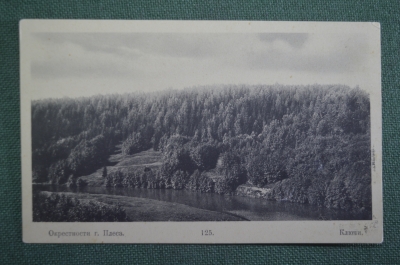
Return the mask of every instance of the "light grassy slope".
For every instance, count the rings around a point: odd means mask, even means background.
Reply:
[[[108,173],[113,172],[117,170],[126,170],[133,169],[138,167],[142,167],[157,168],[161,167],[161,152],[151,149],[144,151],[138,153],[133,155],[123,155],[120,149],[120,145],[119,145],[115,154],[111,155],[109,159],[109,164],[107,168]],[[104,180],[102,177],[103,168],[101,168],[89,175],[80,177],[87,181],[89,186],[101,186],[104,184]]]

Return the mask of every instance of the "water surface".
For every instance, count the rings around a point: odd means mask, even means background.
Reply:
[[[90,187],[75,189],[71,189],[64,186],[38,185],[33,185],[33,193],[42,191],[63,192],[72,192],[96,194],[104,194],[144,198],[174,203],[178,203],[202,209],[233,214],[238,215],[246,219],[256,221],[276,221],[305,220],[360,220],[366,218],[362,216],[353,214],[343,211],[335,210],[304,204],[285,202],[268,201],[261,198],[255,198],[236,196],[221,195],[212,193],[206,193],[194,192],[186,190],[158,189],[122,188]]]

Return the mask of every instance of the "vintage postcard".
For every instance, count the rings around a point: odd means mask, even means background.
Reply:
[[[105,21],[83,20],[21,20],[20,25],[22,181],[23,209],[23,241],[27,243],[335,243],[381,243],[383,238],[380,24],[371,22],[272,22],[250,21]]]

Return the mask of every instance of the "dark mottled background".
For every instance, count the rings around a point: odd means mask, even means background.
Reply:
[[[345,0],[313,1],[309,0],[241,1],[237,0],[229,1],[189,0],[185,1],[139,0],[118,0],[62,1],[48,0],[20,1],[0,0],[0,114],[0,239],[0,264],[7,264],[187,264],[269,264],[273,263],[286,264],[296,263],[301,264],[400,264],[399,216],[400,199],[400,155],[399,140],[400,92],[399,88],[400,68],[400,5],[398,0],[357,0],[349,1]],[[302,21],[381,21],[382,39],[383,125],[384,216],[384,243],[380,245],[218,245],[78,245],[22,244],[20,169],[19,64],[18,21],[23,18],[82,19],[168,19],[191,20],[279,20]]]

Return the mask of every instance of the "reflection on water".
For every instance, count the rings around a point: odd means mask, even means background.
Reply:
[[[353,220],[366,219],[361,216],[354,215],[347,212],[318,207],[304,204],[268,201],[264,199],[236,196],[226,196],[210,193],[203,193],[181,190],[122,188],[88,187],[77,189],[72,189],[62,186],[38,185],[34,185],[34,192],[44,191],[63,192],[71,192],[114,195],[136,197],[183,204],[194,207],[208,210],[229,213],[239,215],[251,220],[282,220]]]

